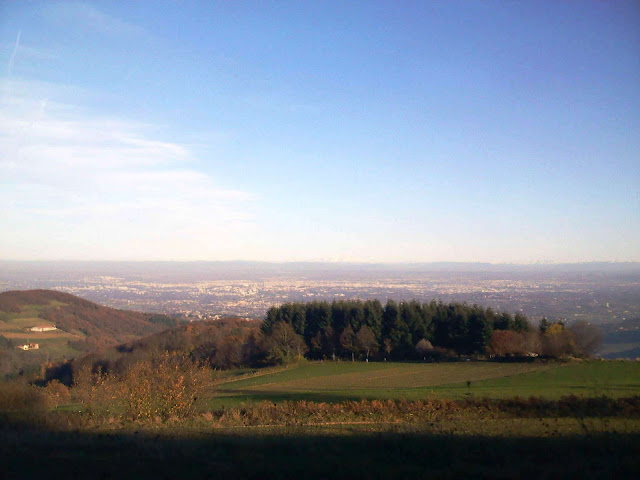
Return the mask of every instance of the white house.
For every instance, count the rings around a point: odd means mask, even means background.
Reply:
[[[53,326],[34,326],[36,327],[32,327],[28,330],[35,332],[44,332],[57,330],[57,327]]]

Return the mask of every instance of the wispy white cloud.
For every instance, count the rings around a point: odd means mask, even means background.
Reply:
[[[27,99],[21,102],[14,97],[10,103],[5,103],[0,114],[0,136],[3,144],[1,165],[11,162],[19,172],[31,172],[40,171],[49,176],[56,171],[73,168],[75,172],[89,175],[98,171],[175,165],[189,158],[189,152],[182,145],[148,137],[145,126],[115,119],[96,118],[84,115],[73,108],[43,99],[39,101]]]
[[[248,192],[219,185],[209,173],[194,168],[195,158],[187,146],[163,139],[161,128],[114,118],[106,118],[84,111],[81,106],[60,101],[13,95],[2,100],[0,107],[0,219],[9,232],[0,239],[2,257],[27,258],[40,255],[46,258],[181,258],[185,259],[216,258],[230,247],[229,236],[241,236],[253,230],[255,196]],[[55,93],[55,86],[49,86],[48,93]]]

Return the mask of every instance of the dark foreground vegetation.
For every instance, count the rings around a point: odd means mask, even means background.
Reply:
[[[637,478],[639,472],[640,434],[640,397],[572,396],[555,399],[541,397],[496,399],[471,397],[454,400],[424,396],[422,400],[360,400],[334,402],[286,400],[286,380],[277,387],[283,397],[277,402],[261,401],[229,407],[217,407],[209,402],[233,376],[233,372],[218,373],[181,355],[165,353],[129,365],[124,371],[107,373],[87,365],[78,372],[71,388],[55,380],[40,387],[20,379],[3,383],[0,392],[0,458],[6,478],[89,478],[291,478],[295,476],[306,478],[463,478],[611,478]],[[296,373],[289,367],[266,371],[267,383],[278,374]],[[355,367],[351,362],[324,362],[320,367],[336,367],[340,379],[340,365]],[[450,365],[470,371],[475,362]],[[262,379],[262,372],[254,372],[246,380]],[[616,370],[625,369],[626,362],[616,362]],[[422,364],[421,368],[437,369],[437,365]],[[637,391],[637,381],[628,386]],[[359,383],[359,374],[351,381]]]
[[[1,458],[6,478],[276,478],[386,479],[393,478],[475,478],[509,479],[530,478],[638,479],[638,436],[634,434],[596,434],[589,436],[563,435],[551,438],[510,437],[497,438],[480,435],[451,435],[405,432],[361,432],[354,430],[338,433],[331,431],[297,431],[293,429],[285,432],[227,432],[184,437],[178,434],[122,433],[115,434],[62,432],[8,431],[1,441]]]
[[[0,460],[7,478],[305,478],[604,478],[638,478],[640,466],[637,460],[640,449],[640,397],[621,399],[567,397],[557,401],[537,399],[486,400],[362,401],[331,404],[312,402],[259,403],[235,408],[200,412],[179,410],[164,419],[144,414],[131,416],[131,411],[76,409],[50,410],[54,394],[23,385],[23,407],[0,415]]]

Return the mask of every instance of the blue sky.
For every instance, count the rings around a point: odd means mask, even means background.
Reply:
[[[640,261],[640,5],[636,2],[293,2],[4,2],[0,3],[0,222],[0,259],[148,260],[217,260],[413,262],[446,261],[516,262]]]

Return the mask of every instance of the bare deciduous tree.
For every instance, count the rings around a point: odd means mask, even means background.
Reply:
[[[585,321],[577,321],[568,327],[568,331],[573,335],[573,342],[575,350],[575,354],[582,356],[590,356],[597,352],[601,345],[602,345],[603,337],[602,333],[598,327]]]
[[[367,325],[363,325],[357,333],[356,336],[356,341],[359,351],[365,353],[367,362],[369,359],[370,353],[377,353],[378,343],[372,330]]]
[[[274,362],[284,364],[289,363],[298,359],[306,352],[307,348],[302,336],[296,333],[291,324],[284,322],[278,322],[273,325],[272,332],[265,337],[265,346],[270,359]]]

